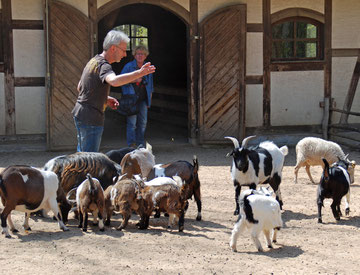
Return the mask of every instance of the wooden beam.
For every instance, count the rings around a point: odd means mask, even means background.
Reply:
[[[12,20],[12,29],[29,29],[38,30],[42,30],[44,29],[43,24],[43,20]]]
[[[240,16],[239,20],[243,23],[240,26],[240,37],[241,37],[239,49],[240,53],[239,56],[239,60],[240,64],[245,64],[239,67],[239,132],[238,136],[241,140],[245,138],[246,122],[246,84],[245,80],[246,74],[246,42],[247,24],[246,26],[247,18],[247,12],[246,5],[242,5],[240,9]]]
[[[360,112],[353,112],[340,109],[334,108],[330,108],[331,111],[337,112],[341,113],[346,114],[357,116],[360,116]]]
[[[11,1],[5,0],[1,0],[2,14],[2,31],[3,43],[4,65],[4,83],[5,105],[5,135],[16,135],[16,123],[15,108],[15,104],[14,71],[14,65],[13,42],[13,32],[11,26]]]
[[[188,54],[189,58],[188,67],[188,91],[189,89],[188,98],[188,125],[190,140],[192,144],[198,143],[199,138],[198,134],[199,122],[199,110],[200,106],[199,93],[198,87],[199,75],[199,54],[200,50],[199,39],[198,16],[198,0],[190,0],[190,15],[189,22],[190,20],[188,39]]]
[[[45,77],[15,77],[14,86],[17,87],[45,87]]]
[[[357,59],[352,77],[347,95],[344,102],[343,110],[350,112],[353,102],[358,84],[360,75],[360,54]],[[340,119],[340,123],[343,124],[348,122],[349,113],[343,113]]]
[[[0,72],[2,72],[3,74],[4,70],[4,63],[2,62],[0,62]]]
[[[255,84],[263,84],[263,75],[248,75],[245,77],[245,81],[246,85]]]
[[[332,45],[331,41],[332,37],[332,0],[325,0],[324,5],[325,14],[324,15],[325,18],[324,23],[324,39],[325,37],[324,46],[324,59],[325,63],[324,70],[324,102],[330,102],[332,93],[331,90],[332,56],[332,51],[331,53]],[[327,126],[331,123],[331,111],[325,109],[323,119],[323,129],[322,127],[323,133],[323,137],[327,139],[329,131]]]
[[[262,10],[263,18],[263,30],[264,28],[263,35],[263,126],[266,128],[271,126],[271,120],[270,116],[271,112],[271,86],[270,73],[271,51],[271,0],[263,0],[263,12]]]
[[[316,61],[312,62],[292,62],[280,63],[282,62],[276,63],[272,63],[270,66],[270,70],[273,71],[300,71],[319,70],[324,70],[325,64],[323,61]]]
[[[324,97],[332,98],[331,97],[332,92],[331,89],[331,75],[332,69],[331,71],[332,63],[332,46],[331,48],[332,42],[331,43],[332,37],[332,0],[325,0],[324,5],[325,3],[325,9],[324,7],[325,13],[325,31],[324,38],[325,36],[324,58],[325,62],[324,73]]]
[[[261,23],[248,23],[246,26],[247,33],[248,32],[263,32],[263,24]]]
[[[340,48],[336,49],[332,49],[332,57],[356,57],[360,55],[360,48]]]
[[[91,43],[90,47],[91,51],[91,56],[94,56],[98,51],[98,36],[97,17],[97,0],[88,0],[88,11],[90,22],[90,38]]]

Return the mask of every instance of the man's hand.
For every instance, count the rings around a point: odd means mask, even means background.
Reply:
[[[146,63],[139,69],[143,77],[144,76],[155,72],[156,69],[154,65],[150,65],[152,64],[149,62]]]
[[[108,95],[107,102],[107,106],[114,110],[116,110],[119,105],[119,103],[117,99],[113,97],[109,96]]]

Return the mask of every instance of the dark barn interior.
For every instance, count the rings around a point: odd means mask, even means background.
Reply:
[[[154,139],[172,139],[175,137],[186,140],[188,136],[188,118],[187,47],[187,29],[186,25],[182,20],[172,13],[162,8],[153,5],[145,4],[134,4],[122,7],[105,16],[98,24],[99,43],[98,48],[100,53],[102,50],[102,42],[107,32],[117,26],[127,24],[140,25],[148,28],[148,35],[149,55],[147,60],[156,66],[156,72],[154,75],[154,92],[152,98],[152,104],[148,116],[148,123],[146,135],[146,139],[150,141]],[[115,139],[122,139],[125,143],[125,118],[112,111],[107,110],[106,113],[106,119],[104,132],[103,145],[110,142]],[[119,63],[112,64],[116,73],[120,73],[124,65],[134,58],[129,50],[127,56]],[[116,97],[121,93],[121,88],[112,88],[111,94]]]

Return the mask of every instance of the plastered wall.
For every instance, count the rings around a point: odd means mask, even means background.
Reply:
[[[45,77],[46,72],[45,49],[45,38],[43,30],[26,30],[14,29],[13,34],[14,70],[15,77]],[[16,134],[42,134],[46,133],[46,116],[45,93],[45,87],[15,87],[15,108],[16,130]],[[43,20],[43,5],[42,0],[29,0],[25,1],[17,0],[12,0],[12,15],[13,19],[25,20]]]
[[[321,13],[324,13],[324,0],[271,0],[271,13],[274,13],[281,10],[289,8],[306,8],[311,9],[317,11]]]
[[[189,0],[174,0],[176,1],[172,1],[174,2],[185,8],[187,10],[189,10]],[[111,1],[112,0],[98,0],[97,2],[97,6],[98,8]]]
[[[323,109],[319,107],[319,102],[323,101],[324,91],[324,75],[323,71],[307,71],[303,72],[271,72],[271,126],[298,125],[317,125],[321,124],[323,113]]]
[[[42,20],[43,18],[43,5],[42,0],[11,0],[12,10],[12,18],[16,20],[17,19],[38,20]]]
[[[263,121],[263,110],[262,106],[263,102],[263,85],[246,85],[246,123],[247,127],[252,127],[261,126]],[[263,33],[247,33],[247,42],[246,49],[247,47],[246,64],[246,75],[263,75]]]
[[[46,132],[46,107],[45,102],[46,98],[45,93],[45,87],[15,87],[15,97],[16,119],[16,134],[42,134]]]
[[[198,12],[199,22],[201,22],[206,16],[219,9],[230,5],[239,4],[247,4],[247,22],[250,23],[261,23],[262,21],[262,0],[244,0],[230,1],[208,0],[199,0],[198,3],[199,14]]]
[[[263,85],[247,85],[246,88],[246,116],[245,114],[246,127],[255,127],[262,126],[263,118]]]
[[[85,15],[88,16],[88,0],[60,0],[63,2],[71,6],[72,6],[80,11]]]
[[[360,0],[333,0],[333,22],[332,26],[333,30],[332,39],[332,48],[360,48],[360,34],[359,30],[360,22]]]
[[[336,102],[336,106],[338,109],[342,109],[344,104],[345,98],[348,92],[352,76],[357,59],[356,57],[337,57],[332,59],[332,96]],[[360,88],[358,84],[355,96],[353,102],[351,111],[360,112]],[[341,114],[337,113],[334,113],[332,119],[333,123],[338,123],[340,118]],[[353,116],[349,116],[349,122],[360,122],[360,118]]]
[[[43,30],[13,30],[14,56],[14,69],[15,77],[44,77],[46,73],[45,46],[45,39]]]

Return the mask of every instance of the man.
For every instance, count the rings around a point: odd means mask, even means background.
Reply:
[[[93,57],[87,64],[84,69],[77,88],[79,95],[72,113],[77,131],[77,137],[78,141],[77,152],[98,152],[104,127],[104,112],[107,106],[115,110],[119,103],[115,98],[109,96],[110,86],[117,87],[131,82],[144,76],[155,72],[155,67],[149,62],[143,65],[140,69],[126,74],[116,75],[112,69],[111,64],[115,62],[120,62],[121,59],[126,56],[127,43],[129,42],[129,38],[123,32],[112,30],[106,36],[103,43],[103,52]]]

